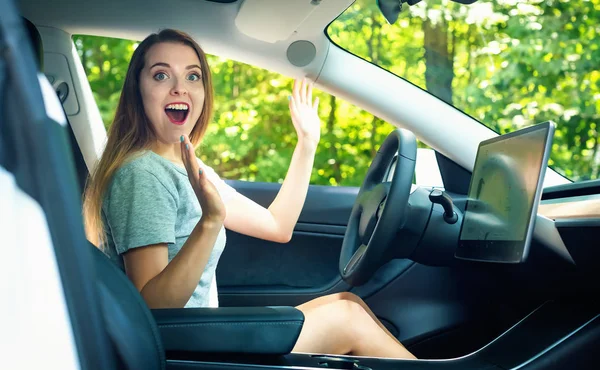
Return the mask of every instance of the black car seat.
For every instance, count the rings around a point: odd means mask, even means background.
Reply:
[[[151,313],[135,287],[121,270],[93,245],[89,244],[92,254],[92,258],[97,276],[102,278],[97,280],[106,328],[112,343],[117,351],[119,361],[128,369],[164,369],[166,363],[165,354],[158,329]]]
[[[19,17],[11,1],[1,1],[0,6],[0,44],[4,48],[0,61],[0,165],[12,173],[18,186],[40,204],[45,213],[60,270],[61,278],[79,356],[81,369],[164,369],[166,365],[163,347],[153,317],[138,292],[125,275],[85,239],[81,215],[81,203],[69,137],[68,125],[50,117],[47,106],[60,104],[57,97],[48,95],[49,82],[41,75],[36,73],[36,60],[26,32],[26,26],[30,30],[35,49],[41,51],[40,38],[34,27]],[[38,57],[37,63],[41,68],[42,60]]]
[[[151,313],[135,287],[121,270],[116,267],[100,250],[86,240],[84,244],[91,252],[91,258],[97,278],[95,281],[98,288],[102,314],[106,330],[113,346],[116,351],[120,365],[128,369],[145,369],[149,370],[165,368],[165,354],[156,324]],[[29,21],[25,19],[31,40],[38,56],[38,65],[43,66],[43,48],[40,35],[35,26]],[[73,157],[80,159],[86,169],[84,174],[79,170],[78,177],[87,176],[87,168],[83,162],[83,157],[75,139],[72,129],[67,119],[67,133],[69,134]]]

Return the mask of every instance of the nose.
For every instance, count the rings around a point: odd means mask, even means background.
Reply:
[[[183,80],[179,78],[175,78],[173,79],[174,83],[171,90],[171,95],[177,96],[186,95],[187,91]]]

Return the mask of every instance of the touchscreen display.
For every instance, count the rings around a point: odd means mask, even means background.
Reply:
[[[530,228],[541,193],[540,189],[547,162],[553,130],[552,123],[545,123],[480,143],[474,168],[456,256],[460,258],[502,262],[519,262],[525,258],[531,232]]]

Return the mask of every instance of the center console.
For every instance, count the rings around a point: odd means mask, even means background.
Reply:
[[[358,370],[381,369],[560,369],[568,368],[579,369],[597,369],[598,360],[594,349],[600,339],[600,306],[586,302],[548,301],[529,314],[497,338],[473,353],[462,357],[442,360],[404,360],[350,356],[338,356],[296,353],[281,356],[208,354],[176,351],[167,352],[167,369],[244,369],[248,368],[265,369],[354,369]]]

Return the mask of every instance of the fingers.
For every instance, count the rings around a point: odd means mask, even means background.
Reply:
[[[208,178],[206,177],[206,173],[203,168],[199,165],[197,159],[196,162],[196,168],[195,173],[197,174],[200,186],[204,189],[205,189],[208,184],[212,185],[212,184]]]
[[[182,135],[180,140],[182,159],[188,175],[189,179],[199,179],[199,165],[196,157],[194,148],[188,137],[186,135]]]
[[[313,96],[313,84],[305,78],[298,78],[294,80],[292,94],[292,103],[297,111],[298,105],[302,104],[306,104],[310,107],[314,107]]]
[[[318,97],[316,98],[315,99],[315,100],[313,104],[313,110],[317,111],[318,112],[319,101],[319,97]]]
[[[301,80],[300,79],[296,79],[294,82],[293,86],[292,95],[292,100],[296,102],[300,102],[301,101],[300,98]]]
[[[305,78],[300,79],[300,78],[296,79],[295,79],[293,87],[293,97],[296,102],[296,104],[306,104],[308,100],[307,87],[308,89],[308,83]]]
[[[294,99],[290,99],[289,102],[289,106],[290,112],[292,115],[292,117],[297,117],[298,115],[298,110],[296,105],[294,101]]]
[[[189,139],[183,135],[180,138],[180,149],[183,163],[189,176],[190,171],[189,166],[189,154],[188,156],[189,151],[186,147],[186,145],[189,146]]]
[[[301,84],[301,94],[300,92],[301,97],[301,101],[304,105],[305,104],[309,101],[307,100],[308,98],[307,89],[308,83],[306,79],[307,78],[303,78]]]

